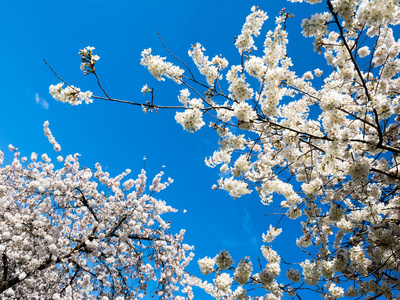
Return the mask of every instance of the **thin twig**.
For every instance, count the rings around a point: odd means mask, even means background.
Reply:
[[[44,63],[48,66],[55,76],[68,86],[72,86],[68,84],[64,79],[59,76],[47,62],[45,59],[43,59]]]
[[[106,96],[107,97],[109,98],[107,99],[111,99],[110,97],[104,89],[101,84],[98,76],[96,72],[94,70],[93,74],[95,75],[97,82],[98,85],[103,92]]]

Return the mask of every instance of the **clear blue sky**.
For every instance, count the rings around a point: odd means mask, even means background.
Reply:
[[[313,7],[272,0],[257,1],[249,0],[158,1],[139,1],[83,0],[61,1],[48,0],[38,1],[21,0],[17,1],[2,1],[0,52],[0,87],[2,102],[0,122],[0,149],[6,150],[10,142],[28,156],[31,152],[55,154],[43,134],[42,125],[45,120],[50,121],[50,128],[65,154],[80,152],[84,166],[92,167],[99,161],[111,174],[116,175],[129,167],[136,175],[143,166],[143,156],[147,157],[146,169],[149,176],[156,174],[165,164],[165,174],[176,181],[159,196],[175,208],[189,211],[172,216],[174,230],[187,229],[186,242],[196,246],[196,256],[190,270],[199,274],[196,260],[206,256],[213,256],[223,249],[230,251],[237,263],[243,256],[260,257],[261,234],[267,230],[270,223],[276,223],[277,217],[259,217],[275,210],[261,205],[256,193],[237,200],[232,199],[224,191],[214,191],[210,188],[219,178],[218,169],[207,168],[203,160],[217,149],[217,135],[206,127],[196,134],[186,133],[174,120],[173,111],[160,111],[156,114],[145,114],[138,108],[120,104],[97,101],[90,105],[73,106],[56,102],[48,93],[48,86],[59,82],[41,59],[45,59],[68,83],[101,95],[93,77],[81,75],[78,50],[88,46],[96,47],[95,53],[101,57],[96,68],[104,86],[111,97],[142,102],[150,99],[140,93],[141,87],[145,84],[155,88],[155,103],[161,105],[176,104],[180,87],[171,82],[157,82],[139,62],[141,50],[151,47],[154,53],[167,56],[157,36],[158,31],[172,52],[189,63],[187,52],[191,45],[197,42],[202,43],[210,57],[221,53],[232,64],[239,64],[240,59],[233,44],[234,37],[239,34],[252,5],[258,5],[270,15],[258,40],[261,46],[266,32],[274,27],[274,19],[283,6],[296,16],[289,23],[290,54],[299,73],[316,68],[321,59],[313,53],[312,40],[300,37],[300,24],[303,17],[310,14]],[[286,260],[299,261],[288,250],[296,242],[279,236],[274,249],[279,250]],[[300,236],[300,232],[286,233],[286,237]],[[286,219],[282,224],[286,228],[291,223]]]

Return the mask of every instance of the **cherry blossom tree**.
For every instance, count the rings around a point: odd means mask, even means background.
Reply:
[[[140,299],[150,292],[161,299],[181,299],[192,298],[190,278],[183,270],[193,257],[192,247],[183,243],[184,229],[177,234],[170,233],[170,222],[163,219],[164,214],[177,211],[154,197],[173,181],[162,182],[163,171],[156,175],[146,191],[147,175],[143,169],[136,179],[128,178],[129,169],[114,178],[98,164],[92,170],[79,164],[79,154],[63,156],[59,146],[45,121],[44,128],[45,134],[59,155],[53,165],[48,154],[43,154],[40,159],[36,153],[32,153],[30,159],[22,157],[18,149],[11,145],[8,149],[14,153],[13,161],[0,167],[0,271],[0,299]],[[1,151],[0,160],[3,165],[5,155]]]
[[[189,50],[189,54],[202,77],[189,69],[184,61],[170,52],[177,65],[147,49],[142,52],[141,62],[158,81],[169,79],[183,87],[178,96],[179,105],[163,106],[156,105],[152,89],[145,85],[142,91],[151,95],[151,100],[145,103],[121,100],[110,97],[101,85],[94,66],[99,58],[90,47],[80,51],[82,62],[81,68],[85,74],[94,74],[105,96],[95,96],[90,92],[84,93],[72,86],[62,87],[63,83],[50,87],[50,92],[55,99],[75,105],[97,99],[120,102],[140,106],[145,112],[168,108],[176,110],[175,120],[188,132],[199,131],[210,118],[210,127],[219,134],[219,148],[206,161],[207,166],[216,167],[225,174],[214,187],[225,190],[234,198],[256,192],[263,204],[279,206],[283,216],[301,224],[303,234],[294,242],[309,258],[286,269],[286,280],[282,274],[283,259],[270,245],[284,229],[273,223],[262,237],[261,253],[264,260],[256,267],[249,258],[244,258],[235,266],[229,252],[223,251],[213,258],[206,257],[198,261],[202,274],[215,277],[209,282],[199,280],[195,283],[216,299],[281,299],[289,296],[301,299],[302,289],[312,290],[326,299],[338,299],[346,296],[361,299],[399,299],[400,243],[399,142],[400,108],[400,42],[394,34],[400,21],[399,1],[392,0],[304,0],[309,4],[319,5],[321,11],[302,21],[302,35],[313,38],[314,50],[325,58],[325,65],[298,75],[287,50],[288,40],[287,23],[293,15],[284,10],[276,18],[274,27],[266,33],[262,50],[257,50],[255,37],[260,35],[267,13],[258,7],[252,8],[234,45],[239,53],[237,63],[228,67],[228,61],[219,53],[211,59],[205,55],[205,47],[198,43]]]

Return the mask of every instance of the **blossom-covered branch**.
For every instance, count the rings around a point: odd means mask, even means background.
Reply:
[[[32,153],[30,159],[22,156],[18,149],[10,145],[10,150],[15,154],[12,163],[4,165],[0,168],[0,256],[0,293],[2,299],[24,299],[28,296],[41,299],[138,299],[149,293],[156,295],[161,299],[184,299],[184,294],[190,300],[193,296],[191,291],[192,279],[184,270],[193,257],[192,246],[183,243],[184,229],[178,234],[169,233],[170,222],[165,222],[162,215],[177,211],[161,200],[155,199],[155,194],[166,188],[173,181],[161,182],[162,172],[155,176],[148,193],[146,193],[147,174],[143,169],[136,179],[127,177],[131,171],[127,170],[114,178],[97,163],[93,170],[80,165],[79,154],[63,156],[59,155],[53,164],[48,154],[43,154],[39,160],[37,153]],[[49,128],[49,123],[45,121],[44,130],[50,142],[60,154],[61,148],[54,138]],[[2,165],[5,156],[0,151]],[[148,286],[152,285],[152,292],[148,291]]]

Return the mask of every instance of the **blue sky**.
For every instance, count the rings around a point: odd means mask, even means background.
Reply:
[[[149,177],[156,174],[165,165],[165,174],[176,181],[159,196],[174,207],[188,212],[171,216],[174,230],[187,229],[186,242],[196,246],[196,260],[206,256],[213,256],[223,249],[230,251],[237,263],[243,256],[260,257],[261,234],[278,221],[278,216],[260,217],[275,210],[262,206],[255,193],[234,201],[224,191],[214,191],[210,188],[219,178],[219,170],[205,167],[204,158],[217,149],[218,136],[206,127],[196,134],[186,133],[174,120],[174,111],[164,111],[145,114],[136,107],[96,100],[92,105],[72,106],[56,102],[48,93],[48,86],[60,82],[41,60],[45,59],[68,83],[101,95],[93,77],[83,75],[79,69],[80,61],[77,50],[93,45],[101,59],[95,67],[104,86],[111,97],[141,102],[150,100],[139,91],[145,83],[155,88],[155,103],[161,105],[176,104],[179,87],[172,82],[157,82],[139,62],[141,50],[152,47],[153,53],[168,56],[156,35],[159,31],[165,43],[173,53],[191,64],[187,52],[191,45],[200,42],[207,49],[206,56],[221,54],[233,65],[241,61],[232,41],[239,33],[252,5],[258,5],[270,15],[257,42],[262,45],[265,33],[274,27],[274,19],[283,6],[296,15],[288,24],[290,46],[289,52],[299,74],[318,67],[322,59],[313,53],[312,40],[299,36],[302,17],[312,14],[310,5],[296,5],[283,1],[224,0],[184,1],[112,1],[108,0],[38,1],[2,1],[3,16],[0,20],[2,31],[0,54],[0,89],[3,103],[0,120],[0,149],[6,150],[10,142],[28,156],[32,151],[55,155],[42,130],[43,121],[48,120],[53,134],[61,145],[63,154],[82,153],[82,164],[92,168],[97,161],[115,176],[129,167],[136,175],[143,166],[143,156],[147,156],[146,169]],[[300,261],[289,252],[300,233],[294,229],[285,236],[278,238],[274,248],[280,251],[285,260]],[[195,261],[190,268],[195,274],[199,272]],[[284,228],[292,224],[285,219],[281,224]]]

